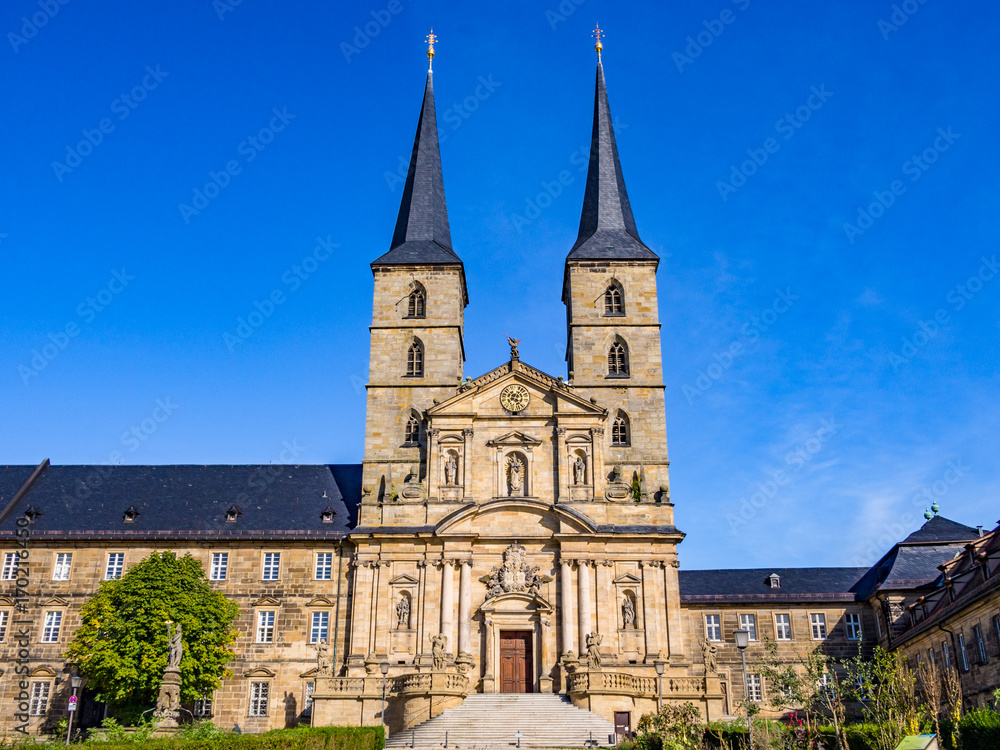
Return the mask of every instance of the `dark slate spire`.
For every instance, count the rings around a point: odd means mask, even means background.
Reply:
[[[428,71],[426,87],[404,190],[390,250],[375,261],[371,265],[428,264],[460,264],[461,260],[452,249],[450,231],[443,183],[433,89],[433,73]]]
[[[591,152],[578,238],[566,260],[657,260],[658,256],[640,240],[624,182],[615,139],[604,75],[603,66],[599,61],[597,72],[594,117]]]

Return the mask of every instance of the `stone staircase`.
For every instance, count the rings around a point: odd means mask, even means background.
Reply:
[[[521,734],[520,747],[539,748],[564,748],[605,747],[613,743],[614,727],[612,723],[588,711],[574,707],[566,697],[552,694],[475,694],[469,695],[459,707],[447,711],[410,729],[393,734],[387,741],[386,748],[459,748],[467,750],[486,748],[509,750],[518,746],[517,732]]]

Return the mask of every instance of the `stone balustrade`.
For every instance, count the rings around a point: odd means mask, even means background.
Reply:
[[[658,696],[660,688],[657,677],[641,677],[626,673],[602,671],[581,671],[569,675],[567,689],[570,694],[586,694],[593,695],[610,694],[654,698]],[[678,699],[699,698],[704,695],[706,687],[704,677],[676,677],[662,676],[662,693],[664,698]]]

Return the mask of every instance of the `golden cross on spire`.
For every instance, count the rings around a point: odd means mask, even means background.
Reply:
[[[438,37],[434,33],[432,28],[429,35],[427,36],[425,41],[428,43],[428,48],[427,55],[429,59],[429,70],[432,70],[433,59],[435,56],[435,51],[434,44],[438,41]]]
[[[600,28],[598,23],[595,29],[592,34],[592,37],[596,39],[595,49],[598,54],[598,58],[599,64],[601,61],[601,53],[603,49],[603,45],[601,40],[605,34]]]

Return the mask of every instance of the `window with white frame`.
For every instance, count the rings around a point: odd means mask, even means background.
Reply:
[[[762,676],[758,674],[749,674],[747,677],[747,695],[750,702],[763,702]]]
[[[17,552],[5,553],[1,579],[4,580],[15,580],[17,577],[17,573],[20,558]]]
[[[39,681],[31,683],[31,689],[29,707],[29,715],[34,716],[45,716],[47,712],[51,683],[47,681]]]
[[[812,635],[813,640],[824,640],[827,636],[827,632],[825,614],[821,613],[812,613],[810,616]]]
[[[214,581],[221,581],[227,579],[228,567],[228,552],[212,553],[210,572],[210,579]]]
[[[845,617],[847,640],[860,640],[862,636],[861,625],[861,617],[860,613],[847,613]]]
[[[980,664],[987,664],[987,656],[984,638],[979,624],[973,627],[973,635]]]
[[[69,580],[69,576],[72,559],[72,553],[57,553],[53,570],[53,580],[58,581],[65,581]]]
[[[332,580],[333,555],[329,552],[325,552],[316,554],[316,561],[315,576],[316,580]]]
[[[5,610],[0,612],[0,643],[5,642],[9,623],[10,612]]]
[[[776,640],[783,641],[788,641],[792,640],[791,624],[790,619],[790,614],[775,614],[775,626]]]
[[[951,657],[948,642],[946,641],[942,641],[942,651],[944,666],[946,670],[951,669]]]
[[[257,622],[256,643],[274,643],[274,635],[275,612],[272,610],[258,611]]]
[[[109,553],[106,569],[105,580],[120,579],[123,573],[124,561],[124,553]]]
[[[212,711],[213,703],[211,695],[204,695],[194,702],[193,713],[196,718],[207,718],[212,716]]]
[[[44,622],[41,640],[42,643],[58,643],[62,618],[62,612],[56,611],[49,611],[45,613]]]
[[[328,639],[328,634],[329,616],[329,612],[313,612],[311,616],[310,643],[315,644]]]
[[[280,553],[265,553],[263,566],[262,577],[263,580],[278,580],[280,568]]]
[[[705,620],[706,636],[709,641],[722,641],[721,620],[721,616],[717,614],[713,615],[706,615]]]
[[[313,703],[313,696],[315,683],[310,681],[305,683],[305,694],[303,715],[308,717],[311,716],[311,712]]]
[[[749,640],[753,641],[757,641],[756,618],[754,614],[741,614],[739,617],[741,629],[749,631]]]
[[[254,717],[266,717],[268,712],[269,682],[251,682],[250,697],[249,716]]]
[[[957,637],[957,649],[960,669],[964,672],[969,671],[969,665],[967,653],[967,649],[964,634],[959,634]]]

